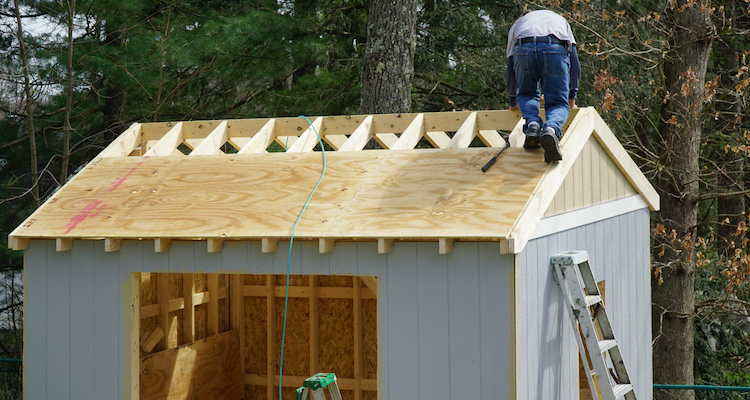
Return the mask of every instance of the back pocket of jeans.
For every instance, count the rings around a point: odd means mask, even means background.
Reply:
[[[569,73],[570,65],[569,57],[567,51],[560,51],[554,50],[552,51],[544,51],[544,70],[546,75],[557,76],[561,76]]]

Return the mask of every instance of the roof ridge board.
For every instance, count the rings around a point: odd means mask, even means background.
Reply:
[[[511,227],[506,237],[512,240],[513,247],[508,250],[512,253],[519,253],[528,241],[535,228],[543,216],[545,210],[554,199],[554,195],[559,189],[568,173],[569,173],[588,139],[594,131],[594,121],[593,114],[597,113],[591,106],[578,110],[561,141],[560,146],[563,153],[563,160],[557,163],[550,163],[546,171],[542,176],[523,209],[519,214],[515,222]]]

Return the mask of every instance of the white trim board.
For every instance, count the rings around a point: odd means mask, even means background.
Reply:
[[[540,220],[529,240],[546,236],[578,227],[638,210],[650,207],[640,195],[634,195],[625,198],[612,201],[545,218]]]

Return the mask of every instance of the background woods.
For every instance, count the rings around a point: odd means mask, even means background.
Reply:
[[[505,109],[505,47],[508,28],[527,9],[551,8],[568,18],[576,36],[583,72],[578,104],[596,107],[661,194],[662,211],[653,214],[652,287],[655,383],[750,384],[750,298],[748,284],[750,257],[746,235],[748,182],[750,70],[750,3],[745,0],[691,1],[570,1],[370,0],[189,0],[185,1],[103,0],[21,1],[0,0],[0,237],[0,268],[9,273],[0,282],[0,350],[9,357],[20,357],[21,283],[22,254],[7,249],[7,235],[43,201],[132,122],[391,112]],[[404,18],[378,18],[390,13]],[[398,8],[385,10],[392,2]]]

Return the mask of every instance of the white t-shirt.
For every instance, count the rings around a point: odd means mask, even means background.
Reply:
[[[518,19],[509,30],[506,57],[512,57],[516,42],[519,38],[534,37],[540,37],[553,35],[560,40],[566,40],[573,44],[576,43],[569,23],[560,15],[552,11],[546,10],[539,10],[530,12]]]

